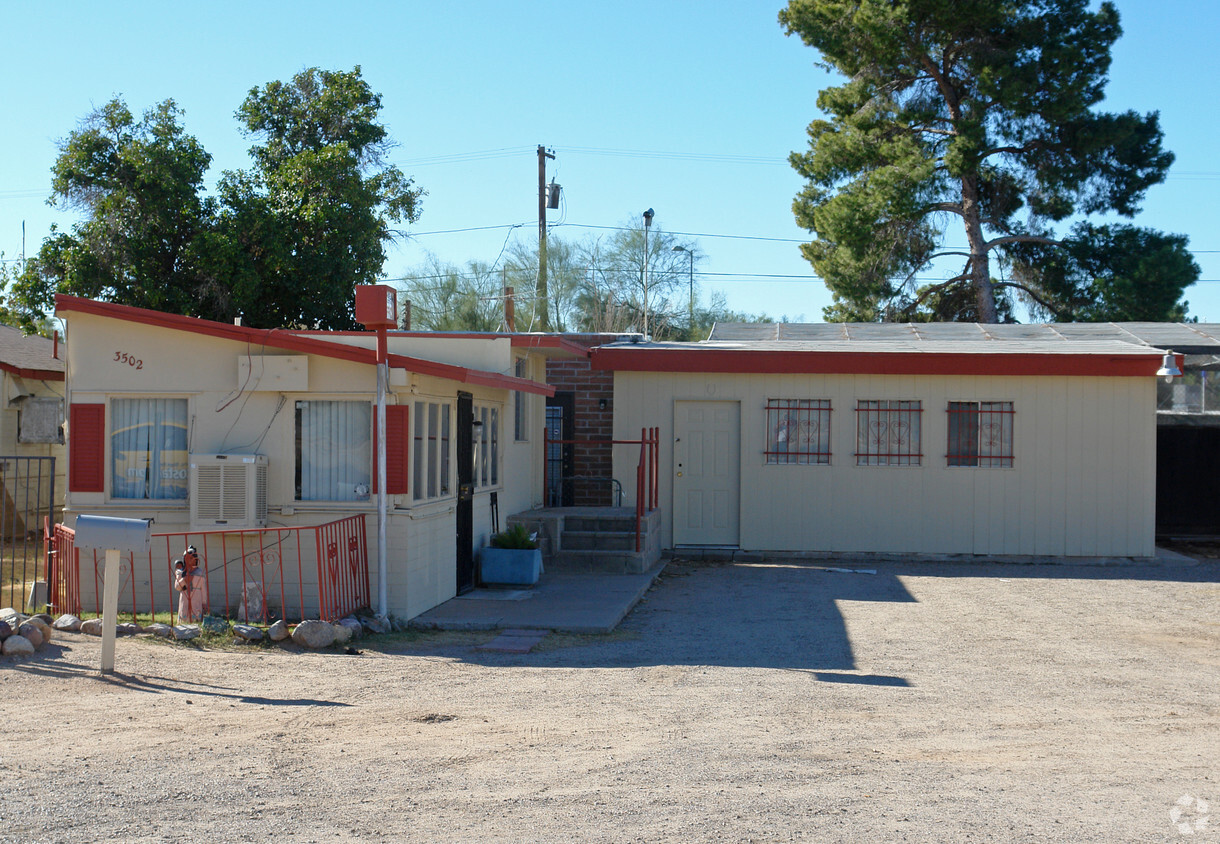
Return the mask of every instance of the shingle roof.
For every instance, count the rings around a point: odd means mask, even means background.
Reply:
[[[858,341],[899,343],[922,347],[924,343],[983,344],[993,342],[1016,342],[1024,344],[1075,342],[1117,342],[1193,354],[1220,353],[1220,324],[1135,322],[1107,323],[990,324],[964,323],[716,323],[708,340],[756,343],[765,341],[796,342]]]
[[[18,375],[46,380],[62,380],[65,369],[65,362],[62,349],[59,358],[53,357],[55,342],[51,339],[35,335],[27,335],[19,329],[11,326],[0,325],[0,368]]]

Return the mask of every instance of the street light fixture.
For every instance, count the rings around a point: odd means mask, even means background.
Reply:
[[[648,325],[648,299],[649,275],[649,247],[648,240],[650,228],[655,212],[650,208],[643,212],[644,226],[644,243],[645,249],[644,260],[643,287],[643,333],[645,341],[649,339]]]
[[[694,294],[693,289],[693,264],[694,254],[692,250],[684,246],[679,245],[672,248],[672,252],[683,252],[689,255],[689,284],[690,288],[689,301],[689,315],[688,334],[690,334],[690,339],[694,339],[693,334]]]

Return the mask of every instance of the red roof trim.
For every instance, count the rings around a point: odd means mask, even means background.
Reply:
[[[591,367],[596,370],[690,372],[746,374],[821,374],[1051,376],[1154,376],[1162,361],[1161,353],[1121,355],[1095,355],[1069,351],[1061,353],[985,353],[873,352],[863,349],[848,352],[826,351],[786,351],[687,349],[621,349],[602,347],[591,351]]]
[[[553,349],[566,352],[579,357],[588,357],[589,348],[564,337],[552,335],[546,336],[524,334],[513,334],[511,338],[511,346],[515,348],[524,348],[528,349],[537,348]]]
[[[0,370],[4,371],[23,378],[27,378],[32,380],[65,381],[65,371],[55,370],[29,369],[15,366],[4,362],[0,362]]]
[[[376,350],[336,343],[305,336],[287,329],[259,329],[103,302],[56,293],[56,312],[79,312],[151,326],[183,331],[240,342],[255,343],[262,346],[372,365],[376,365]],[[496,373],[399,355],[390,354],[389,359],[391,366],[459,382],[552,396],[555,388],[536,382]],[[375,336],[375,332],[342,332],[362,336]]]
[[[475,332],[413,331],[391,330],[388,335],[416,338],[461,339],[476,339],[491,340],[508,338],[513,348],[539,348],[561,350],[580,356],[587,356],[588,347],[574,341],[561,334],[544,334],[489,332]],[[339,331],[329,332],[310,330],[297,332],[302,335],[326,335],[365,336],[368,332],[356,331]]]

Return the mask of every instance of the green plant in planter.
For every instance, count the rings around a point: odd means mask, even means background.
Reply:
[[[539,548],[538,544],[532,537],[527,527],[522,524],[516,524],[503,531],[492,536],[489,543],[492,548],[516,550],[531,550]]]

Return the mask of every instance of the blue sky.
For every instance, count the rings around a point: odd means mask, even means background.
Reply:
[[[795,225],[790,206],[801,182],[785,161],[790,150],[804,149],[818,91],[831,79],[813,65],[818,56],[776,24],[780,1],[628,2],[601,4],[542,2],[389,3],[253,2],[64,2],[54,8],[4,0],[5,46],[1,53],[6,121],[0,137],[0,247],[9,261],[21,255],[24,220],[26,254],[34,254],[53,221],[68,229],[73,213],[45,205],[57,144],[93,108],[120,94],[136,113],[171,97],[185,110],[184,125],[214,157],[210,178],[245,165],[248,145],[232,116],[250,88],[313,66],[340,69],[361,65],[365,79],[383,96],[383,119],[399,145],[390,158],[429,193],[409,239],[391,248],[386,277],[399,277],[430,257],[453,263],[495,260],[507,238],[536,239],[537,144],[556,151],[548,170],[564,187],[565,207],[550,216],[553,236],[577,239],[606,234],[654,207],[657,227],[694,236],[703,255],[696,277],[704,291],[723,290],[732,309],[818,322],[830,297],[796,249],[806,234]],[[1166,146],[1178,156],[1167,182],[1150,190],[1138,224],[1188,235],[1204,279],[1186,292],[1192,316],[1220,323],[1220,166],[1215,156],[1220,120],[1214,85],[1220,78],[1220,6],[1203,0],[1118,0],[1125,34],[1115,47],[1105,109],[1160,110]]]

